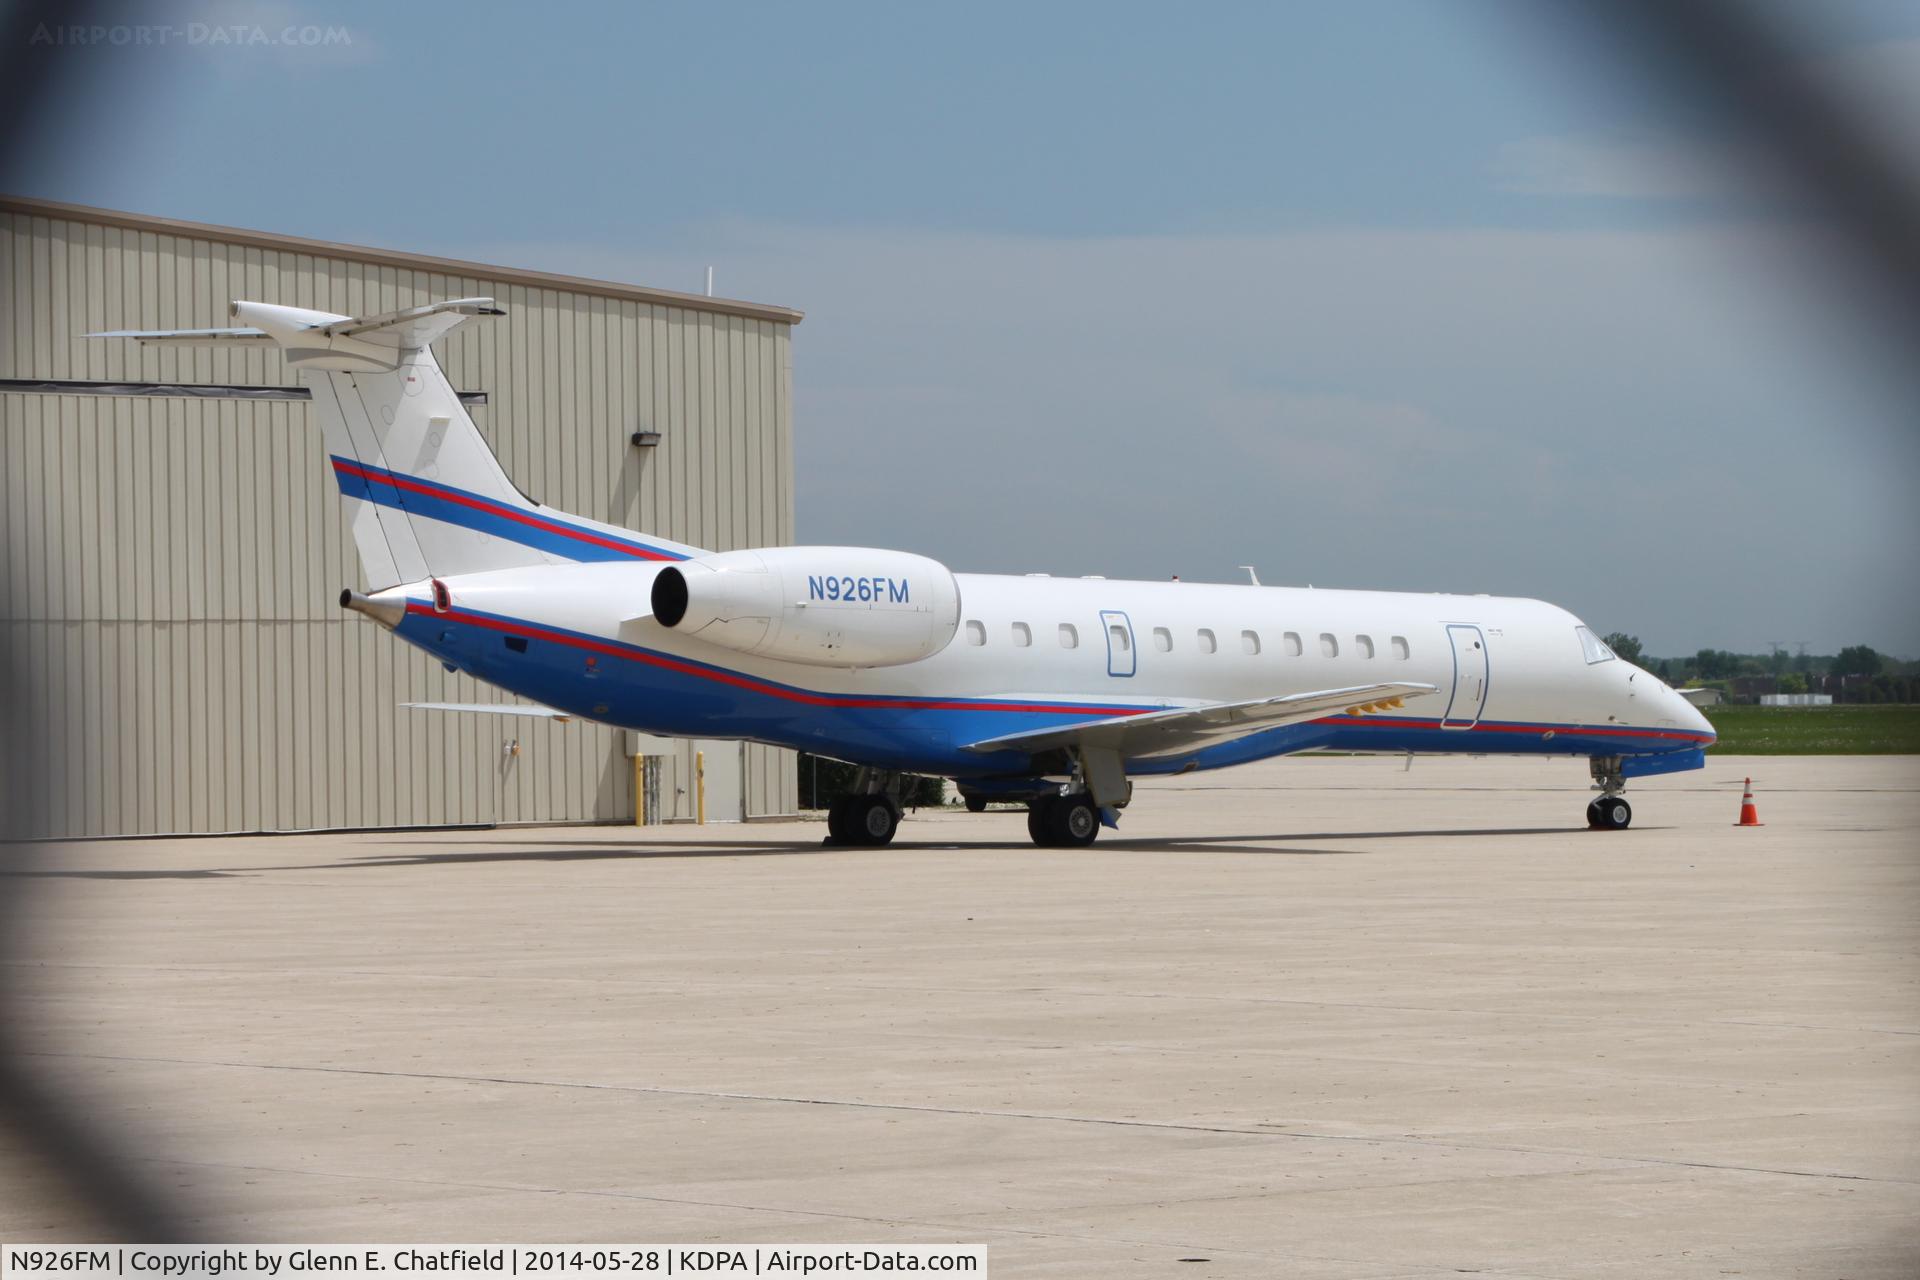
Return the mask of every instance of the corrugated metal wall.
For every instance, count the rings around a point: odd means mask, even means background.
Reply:
[[[402,700],[498,700],[498,692],[440,666],[334,602],[341,585],[361,582],[358,563],[306,404],[0,394],[0,527],[6,538],[3,655],[21,664],[38,705],[6,726],[23,779],[44,801],[40,834],[56,836],[631,818],[633,790],[621,734],[595,726],[398,710]],[[718,550],[793,541],[789,323],[479,276],[456,275],[0,209],[0,377],[296,385],[276,351],[153,349],[74,336],[91,330],[223,325],[228,300],[247,297],[360,315],[456,296],[496,296],[507,316],[464,326],[439,353],[455,387],[489,393],[474,417],[519,485],[543,503]],[[746,813],[791,813],[798,805],[791,753],[747,747]],[[660,781],[672,817],[689,816],[690,750]],[[628,445],[639,428],[663,432],[656,449]],[[25,725],[40,726],[45,741],[20,742]]]

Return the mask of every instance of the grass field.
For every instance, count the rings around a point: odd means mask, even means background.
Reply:
[[[1868,705],[1785,708],[1731,705],[1702,709],[1720,736],[1713,751],[1730,754],[1920,754],[1920,705]]]

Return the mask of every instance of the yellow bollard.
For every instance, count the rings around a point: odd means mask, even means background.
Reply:
[[[645,775],[645,755],[635,754],[632,758],[632,768],[634,792],[634,826],[644,826],[646,818]]]
[[[696,751],[695,767],[696,771],[696,825],[704,825],[705,815],[704,751]]]

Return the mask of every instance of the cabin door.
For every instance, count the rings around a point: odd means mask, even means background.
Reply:
[[[1478,722],[1484,706],[1489,680],[1489,662],[1483,634],[1477,626],[1449,623],[1447,630],[1452,650],[1454,675],[1450,701],[1441,724],[1442,729],[1468,729]]]
[[[1130,621],[1125,613],[1116,611],[1102,611],[1100,615],[1106,638],[1108,657],[1108,674],[1115,677],[1132,677],[1136,671],[1136,658],[1134,642]]]

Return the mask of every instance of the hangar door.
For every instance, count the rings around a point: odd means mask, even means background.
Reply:
[[[739,822],[744,820],[744,743],[737,740],[695,740],[693,745],[704,774],[705,802],[705,817],[707,822]]]

